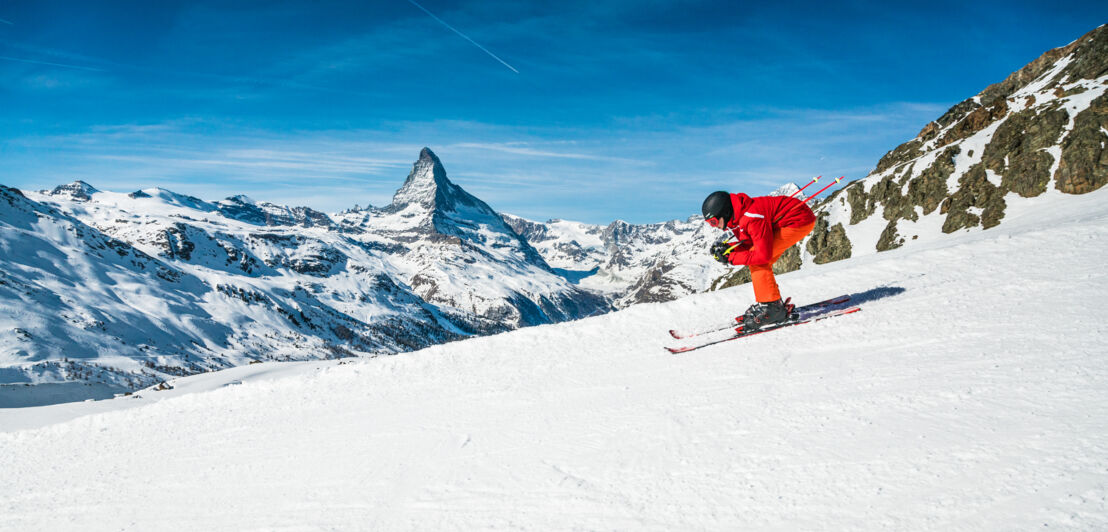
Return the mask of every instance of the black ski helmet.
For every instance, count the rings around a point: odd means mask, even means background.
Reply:
[[[725,224],[731,221],[733,214],[733,207],[731,201],[730,194],[724,191],[716,191],[707,196],[702,205],[702,210],[705,220],[712,218],[721,218]]]

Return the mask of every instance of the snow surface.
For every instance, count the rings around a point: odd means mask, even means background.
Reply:
[[[1108,193],[1108,187],[1083,196],[1047,195],[1017,207],[1002,226],[780,275],[783,290],[803,302],[846,293],[862,304],[864,312],[671,356],[661,347],[676,343],[665,330],[707,326],[753,302],[746,285],[661,304],[644,304],[599,317],[456,342],[394,357],[250,365],[171,381],[173,391],[148,391],[108,401],[0,410],[0,530],[325,530],[629,530],[955,530],[1108,530],[1108,331],[1103,318],[1108,297]]]

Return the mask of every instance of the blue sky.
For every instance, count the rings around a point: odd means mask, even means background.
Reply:
[[[601,223],[622,219],[637,224],[693,215],[705,195],[716,189],[762,194],[787,181],[805,182],[814,175],[863,177],[886,151],[913,137],[927,122],[1054,47],[1065,45],[1108,20],[1108,2],[1068,2],[1063,9],[1045,2],[758,2],[369,0],[362,2],[75,2],[37,0],[0,2],[0,184],[37,190],[81,178],[104,190],[126,191],[159,186],[211,200],[242,193],[260,200],[338,211],[359,204],[386,205],[425,145],[439,154],[451,179],[499,210],[539,220],[559,218]]]

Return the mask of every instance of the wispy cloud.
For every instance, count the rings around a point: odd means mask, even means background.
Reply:
[[[0,24],[10,25],[14,26],[14,23],[10,21],[0,18]]]
[[[89,158],[119,162],[132,163],[150,168],[171,168],[176,171],[189,169],[208,172],[222,170],[237,180],[260,182],[271,182],[279,175],[286,175],[285,182],[291,177],[304,176],[339,181],[365,181],[365,176],[380,175],[382,169],[392,169],[403,167],[402,163],[387,163],[323,154],[304,156],[273,150],[230,150],[199,153],[186,153],[187,157],[175,157],[165,153],[148,153],[140,155],[90,154]]]
[[[531,157],[572,159],[583,160],[616,162],[638,166],[647,166],[651,163],[645,160],[581,153],[553,151],[533,148],[524,146],[517,143],[459,143],[451,145],[452,148],[486,150]]]

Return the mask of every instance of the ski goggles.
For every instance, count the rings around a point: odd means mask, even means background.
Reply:
[[[712,227],[722,229],[723,227],[723,222],[722,218],[716,217],[709,217],[704,220]]]

